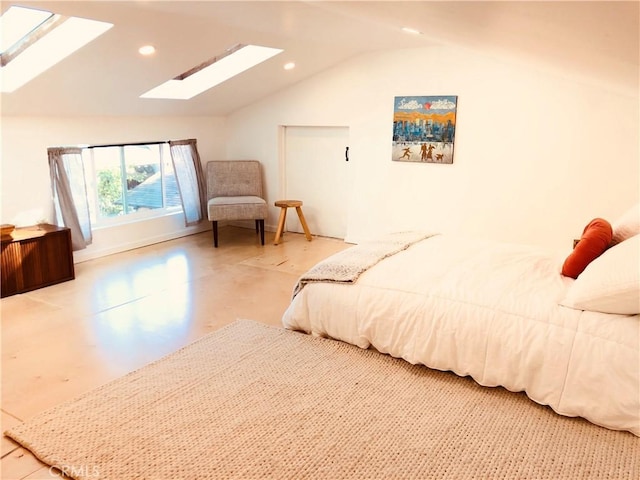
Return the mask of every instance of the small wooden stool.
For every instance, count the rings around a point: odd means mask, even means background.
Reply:
[[[306,237],[308,241],[313,240],[301,208],[304,202],[297,200],[280,200],[275,202],[275,206],[281,208],[278,225],[274,241],[274,245],[278,244],[283,233],[286,218],[287,208],[295,208]]]

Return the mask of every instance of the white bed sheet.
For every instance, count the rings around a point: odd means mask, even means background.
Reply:
[[[612,429],[629,431],[640,437],[640,315],[616,315],[575,310],[558,304],[573,280],[560,275],[561,260],[533,247],[475,240],[439,235],[422,241],[382,261],[361,275],[355,284],[309,283],[295,297],[283,316],[283,325],[287,328],[341,340],[365,348],[371,346],[384,353],[433,368],[470,376],[483,386],[502,386],[512,391],[524,391],[533,401],[549,406],[562,415],[583,417],[596,424]]]

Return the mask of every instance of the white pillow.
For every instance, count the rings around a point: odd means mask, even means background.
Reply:
[[[613,236],[610,245],[611,247],[635,235],[640,234],[640,203],[634,206],[626,212],[612,224],[613,232]]]
[[[591,262],[571,285],[564,300],[560,303],[565,306],[578,309],[618,314],[640,314],[640,235],[636,235],[607,250],[600,256]]]

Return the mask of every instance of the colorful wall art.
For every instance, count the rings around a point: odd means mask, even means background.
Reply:
[[[453,160],[456,120],[457,96],[395,96],[394,105],[392,149],[392,160],[422,163],[435,163],[452,164]]]

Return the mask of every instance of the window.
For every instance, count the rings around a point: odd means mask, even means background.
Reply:
[[[110,146],[93,146],[85,150],[86,167],[85,172],[90,208],[91,221],[94,226],[104,226],[181,211],[180,196],[167,143],[151,143]]]
[[[238,44],[228,49],[220,55],[210,59],[172,79],[165,82],[141,95],[141,98],[189,99],[257,65],[282,52],[282,49],[253,45]]]
[[[17,89],[90,42],[112,28],[114,24],[87,19],[60,15],[47,11],[11,5],[0,17],[0,90],[7,93]]]

